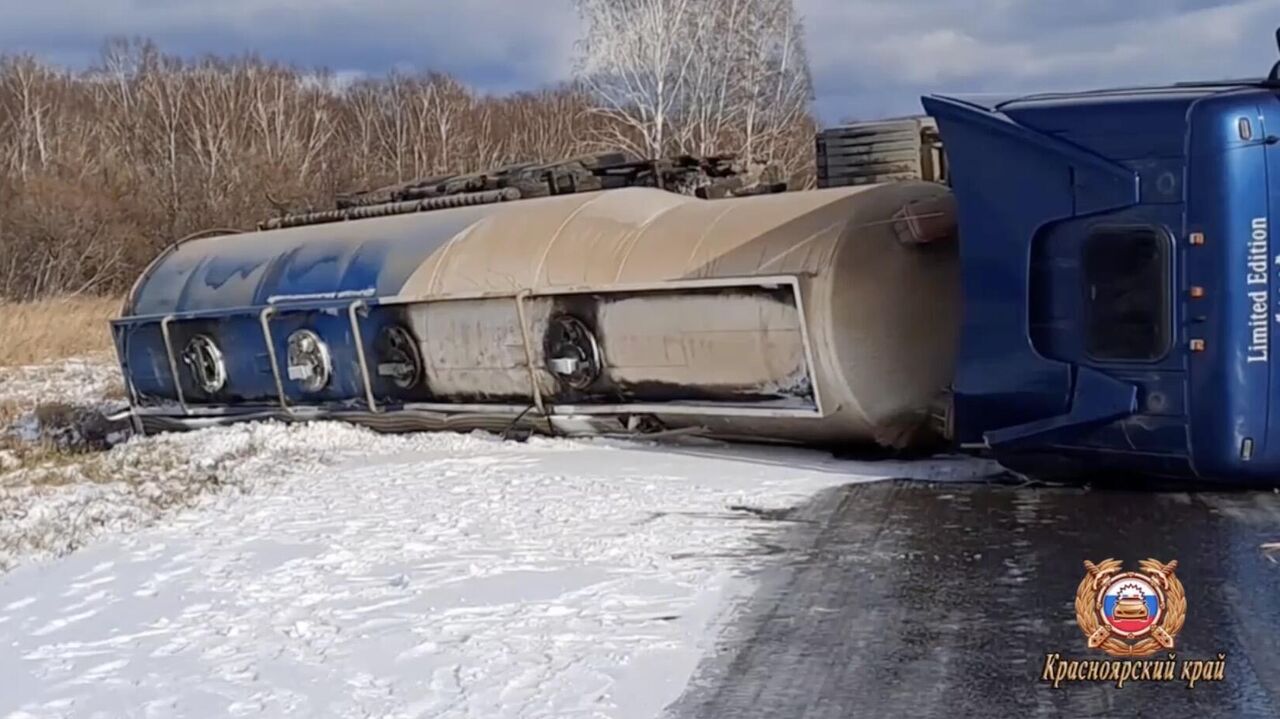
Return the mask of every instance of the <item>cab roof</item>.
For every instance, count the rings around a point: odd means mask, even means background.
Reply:
[[[1003,93],[981,94],[939,94],[934,97],[951,100],[991,112],[1000,112],[1016,109],[1088,104],[1103,102],[1158,100],[1193,100],[1208,96],[1245,89],[1272,89],[1280,91],[1280,83],[1260,78],[1189,82],[1159,85],[1104,88],[1087,90],[1017,94]]]

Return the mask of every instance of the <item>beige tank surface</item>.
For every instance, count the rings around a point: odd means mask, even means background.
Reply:
[[[905,182],[875,186],[708,201],[651,189],[636,188],[513,203],[467,227],[410,274],[398,300],[415,303],[410,312],[423,353],[427,383],[436,399],[477,405],[505,401],[559,415],[651,415],[665,427],[703,427],[717,436],[812,443],[867,441],[902,447],[920,438],[952,375],[961,308],[958,259],[950,193],[938,184]],[[580,318],[589,337],[552,346],[548,333],[565,333],[562,317]]]

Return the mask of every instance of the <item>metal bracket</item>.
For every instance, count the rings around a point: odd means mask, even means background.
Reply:
[[[540,414],[546,416],[547,414],[538,384],[536,370],[534,363],[534,353],[524,305],[524,300],[532,294],[530,290],[526,289],[519,292],[514,297],[524,345],[531,386],[531,393],[534,404]]]
[[[190,413],[181,384],[176,358],[173,350],[169,326],[175,319],[175,315],[170,314],[164,317],[161,322],[161,329],[168,362],[172,377],[177,398],[184,414]]]
[[[132,372],[128,370],[127,351],[129,336],[135,326],[124,324],[117,320],[111,323],[113,334],[113,346],[129,397],[131,407],[137,407],[141,404],[139,394],[133,379]],[[118,336],[114,333],[119,332]]]
[[[282,378],[280,373],[277,354],[275,350],[274,343],[269,324],[270,319],[276,312],[275,307],[265,307],[259,315],[259,319],[266,345],[281,408],[289,414],[293,414],[294,410],[288,403]]]
[[[357,353],[357,357],[369,410],[375,413],[381,412],[375,399],[360,327],[358,313],[363,308],[367,308],[367,303],[361,299],[349,304],[348,311],[353,338]]]

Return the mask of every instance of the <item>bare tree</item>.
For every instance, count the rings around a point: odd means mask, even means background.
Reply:
[[[582,48],[593,55],[583,82],[506,96],[485,96],[443,73],[400,73],[341,84],[324,71],[289,68],[253,56],[193,59],[166,55],[147,40],[112,40],[96,66],[81,73],[50,67],[31,57],[0,57],[0,300],[73,293],[124,292],[148,261],[177,238],[208,227],[249,227],[286,205],[298,209],[327,205],[335,194],[435,174],[477,171],[514,162],[549,161],[599,149],[625,149],[644,156],[672,152],[745,152],[782,163],[811,153],[803,56],[796,24],[789,0],[581,0],[616,37],[589,36]],[[636,35],[633,20],[658,34]]]
[[[58,83],[54,72],[40,64],[30,55],[5,60],[0,70],[0,91],[4,96],[3,126],[13,139],[8,152],[10,168],[24,179],[32,170],[46,170],[52,158],[51,142],[55,141],[50,128],[56,109]]]
[[[753,161],[781,163],[790,171],[797,169],[791,147],[798,127],[810,128],[811,85],[801,26],[792,0],[576,0],[586,27],[586,37],[579,43],[576,70],[579,81],[592,98],[592,110],[609,121],[598,139],[604,144],[628,149],[641,155],[654,156],[676,151],[699,154],[734,153]]]
[[[686,100],[691,76],[700,70],[699,62],[705,60],[704,42],[714,40],[707,37],[708,18],[701,13],[708,0],[577,0],[578,9],[588,29],[580,44],[576,71],[580,82],[598,101],[593,110],[610,121],[602,139],[606,144],[626,149],[643,156],[656,157],[668,152]]]
[[[732,46],[742,49],[734,66],[742,70],[734,75],[739,82],[735,93],[744,112],[737,126],[741,130],[738,152],[749,158],[771,163],[777,162],[788,133],[798,125],[809,125],[809,105],[812,95],[807,59],[802,42],[802,31],[791,0],[723,0],[729,4],[747,5],[730,31],[735,39]]]

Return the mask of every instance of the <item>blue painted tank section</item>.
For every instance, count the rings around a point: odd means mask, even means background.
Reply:
[[[257,310],[235,310],[206,317],[174,323],[171,327],[171,339],[175,354],[179,354],[194,335],[203,334],[216,338],[224,356],[228,375],[227,390],[213,397],[205,396],[180,364],[178,377],[184,398],[194,402],[265,406],[276,404],[277,394],[269,357],[261,329]],[[142,321],[123,321],[117,325],[118,344],[127,375],[142,406],[155,406],[179,402],[179,397],[169,365],[159,318]]]
[[[189,406],[215,405],[235,411],[280,407],[280,399],[258,307],[177,316],[170,332],[175,355],[179,355],[193,336],[203,334],[216,339],[226,362],[227,381],[225,390],[209,396],[196,386],[186,368],[179,363],[178,376],[183,398]],[[333,380],[320,392],[304,393],[293,382],[283,381],[287,401],[296,405],[366,406],[365,390],[359,379],[358,355],[349,316],[350,302],[323,301],[280,305],[268,319],[274,351],[283,373],[288,350],[288,335],[303,328],[318,332],[326,341],[331,354]],[[155,407],[175,405],[180,399],[169,364],[159,317],[140,320],[120,320],[114,326],[115,343],[124,370],[132,386],[138,406]],[[365,357],[375,357],[379,334],[388,326],[403,326],[404,318],[396,309],[371,304],[360,309],[358,317]],[[375,400],[380,408],[393,407],[416,395],[375,374],[370,377]],[[416,394],[418,399],[425,397],[425,390]]]
[[[159,322],[136,323],[125,320],[114,325],[114,337],[123,372],[132,386],[139,402],[152,403],[158,400],[177,401],[177,394],[173,389],[173,377],[170,369]]]
[[[158,258],[140,280],[114,330],[119,357],[139,407],[166,407],[184,401],[188,407],[216,406],[231,414],[281,406],[280,387],[284,387],[284,402],[298,405],[343,407],[368,404],[348,308],[358,299],[365,303],[358,316],[364,352],[371,357],[382,328],[397,323],[395,311],[379,306],[379,299],[397,296],[411,273],[458,234],[498,209],[491,205],[437,211],[429,213],[199,239],[180,244]],[[332,360],[332,381],[320,392],[304,393],[295,382],[277,382],[276,372],[286,373],[289,334],[304,328],[318,332],[326,341]],[[180,359],[184,349],[198,333],[214,337],[223,354],[227,375],[226,388],[212,395],[202,392]],[[370,376],[375,400],[387,406],[406,393],[391,387],[388,379]],[[267,322],[273,346],[268,348],[261,315],[267,307],[273,308]],[[161,327],[166,317],[172,318],[168,351]],[[176,379],[169,363],[170,349],[179,368]],[[272,350],[278,366],[273,372]]]
[[[363,396],[363,387],[359,380],[360,375],[358,356],[352,330],[344,305],[340,306],[321,307],[278,314],[268,320],[276,355],[283,363],[288,351],[287,342],[289,335],[299,330],[309,329],[324,338],[330,349],[333,372],[332,379],[326,387],[318,392],[303,392],[296,383],[284,382],[286,397],[291,404],[313,403],[317,404],[338,403],[353,401]]]
[[[347,297],[386,297],[396,295],[414,269],[457,234],[498,208],[493,205],[442,210],[425,214],[390,217],[287,229],[236,236],[220,236],[187,241],[161,256],[143,277],[131,299],[125,316],[144,316],[262,306],[281,300],[329,299],[337,295]]]

